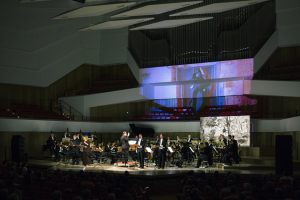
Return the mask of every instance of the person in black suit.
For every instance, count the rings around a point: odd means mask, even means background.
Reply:
[[[199,145],[199,151],[197,164],[196,168],[202,167],[206,167],[208,166],[203,166],[203,161],[207,161],[208,163],[208,156],[210,156],[212,154],[211,149],[208,142],[203,143],[202,141]]]
[[[56,136],[52,133],[51,133],[47,140],[47,144],[46,145],[50,152],[50,155],[53,157],[55,157],[55,151],[57,143],[57,141]]]
[[[232,142],[231,146],[232,144],[231,150],[232,148],[232,155],[233,159],[237,165],[238,163],[239,165],[240,157],[238,151],[238,144],[237,139],[236,141],[233,134],[232,137]]]
[[[186,152],[187,156],[187,160],[189,163],[193,161],[193,157],[192,144],[192,140],[193,140],[190,134],[189,133],[187,140],[187,147]]]
[[[70,152],[71,150],[72,163],[73,165],[77,164],[78,166],[80,157],[81,154],[80,149],[80,142],[81,144],[80,136],[77,132],[76,134],[74,134],[72,139],[71,142],[71,147]]]
[[[129,131],[128,133],[125,131],[124,130],[120,139],[122,151],[123,162],[125,163],[125,167],[127,165],[129,154],[129,144],[128,140],[129,136]]]
[[[137,157],[140,165],[139,168],[143,169],[144,167],[144,154],[145,144],[142,134],[139,134],[137,140],[136,139],[137,151]]]
[[[88,141],[88,138],[87,137],[83,137],[82,136],[83,140],[81,144],[82,150],[82,162],[84,166],[89,165],[87,164],[91,164],[90,153],[90,145]]]
[[[190,134],[189,133],[187,140],[188,145],[191,146],[192,144],[192,140],[193,140]]]
[[[158,148],[158,168],[164,169],[165,165],[166,156],[167,144],[167,140],[163,138],[163,134],[160,134],[160,139],[159,139],[157,144]]]
[[[158,149],[159,139],[160,141],[159,136],[156,136],[155,145],[155,147],[153,149],[153,156],[152,161],[156,164],[154,165],[158,166]]]

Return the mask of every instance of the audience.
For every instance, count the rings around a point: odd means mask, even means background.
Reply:
[[[141,177],[137,178],[133,176],[129,176],[128,172],[124,174],[117,174],[97,173],[51,170],[40,168],[35,168],[29,167],[25,164],[19,165],[7,162],[3,162],[0,166],[0,200],[33,200],[37,199],[50,200],[114,200],[145,200],[149,199],[149,188],[145,189],[145,183]],[[213,173],[196,173],[190,172],[186,175],[182,175],[169,179],[175,182],[181,181],[181,191],[174,191],[178,200],[256,200],[260,199],[265,200],[296,200],[300,199],[300,195],[299,178],[286,176],[238,174],[227,173],[221,174],[217,172]],[[154,180],[151,184],[160,184]]]
[[[0,167],[0,200],[16,200],[37,199],[42,200],[46,199],[53,200],[60,200],[64,199],[71,200],[112,200],[116,199],[129,200],[137,199],[142,200],[147,199],[146,194],[143,193],[143,188],[141,183],[133,178],[128,176],[128,173],[115,175],[114,174],[78,172],[73,172],[59,171],[35,168],[36,169],[29,168],[25,165],[17,165],[12,163],[4,162]]]
[[[300,190],[299,185],[299,177],[298,179],[286,176],[278,177],[274,175],[253,175],[230,174],[232,173],[224,174],[220,174],[216,172],[213,174],[195,174],[191,172],[181,181],[182,189],[181,193],[178,197],[178,199],[183,200],[260,200],[258,199],[267,200],[288,200],[299,199]]]

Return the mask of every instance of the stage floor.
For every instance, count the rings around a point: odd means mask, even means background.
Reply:
[[[123,174],[126,170],[131,175],[153,176],[176,175],[184,174],[192,171],[195,173],[215,173],[213,172],[225,173],[250,174],[275,174],[275,169],[273,165],[267,164],[261,163],[263,164],[241,162],[240,164],[234,164],[231,166],[224,165],[220,163],[219,164],[215,164],[211,167],[203,168],[195,168],[195,163],[187,165],[182,167],[172,166],[168,166],[163,169],[158,169],[151,163],[143,169],[138,168],[136,165],[124,166],[124,164],[120,163],[118,165],[104,164],[91,164],[87,166],[79,165],[66,164],[61,162],[56,162],[49,160],[30,160],[28,165],[42,167],[54,170],[71,171],[76,171],[95,172],[100,173],[104,172],[109,173]],[[294,174],[300,175],[300,171],[294,171]]]

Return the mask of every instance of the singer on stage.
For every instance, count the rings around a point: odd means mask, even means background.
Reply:
[[[158,168],[160,169],[164,169],[165,166],[166,156],[167,141],[168,140],[164,139],[163,134],[160,134],[160,139],[159,139],[157,144],[158,146]]]
[[[125,163],[125,167],[127,165],[129,153],[129,144],[128,140],[129,136],[129,132],[123,131],[122,135],[120,139],[122,151],[123,162]]]
[[[139,163],[139,168],[143,169],[144,167],[144,157],[145,143],[143,139],[143,138],[142,134],[139,134],[136,142],[137,148],[137,156]]]

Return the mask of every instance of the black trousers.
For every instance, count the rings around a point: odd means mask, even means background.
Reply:
[[[137,151],[137,158],[139,162],[141,168],[144,168],[144,149],[142,148],[138,148]]]
[[[160,168],[164,168],[165,167],[166,155],[166,150],[162,149],[159,149],[158,152],[158,167]]]
[[[122,153],[123,161],[126,165],[128,163],[129,151],[129,149],[125,148],[127,149],[122,149]]]
[[[152,161],[155,162],[156,165],[158,165],[158,148],[155,148],[153,151],[153,156]]]
[[[207,155],[205,154],[200,153],[198,156],[197,166],[195,167],[199,168],[200,167],[202,162],[205,161],[207,161]]]
[[[91,153],[87,151],[83,151],[82,154],[82,161],[84,166],[89,165],[87,164],[91,164],[91,160],[89,156],[90,154]]]
[[[80,157],[81,153],[79,148],[77,147],[73,147],[71,150],[72,164],[79,164]]]

